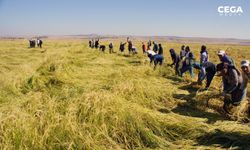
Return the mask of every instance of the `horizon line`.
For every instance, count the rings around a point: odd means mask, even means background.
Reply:
[[[242,38],[224,37],[214,37],[196,36],[187,36],[169,35],[135,35],[115,34],[102,34],[92,33],[88,34],[89,33],[85,34],[47,34],[41,35],[43,34],[25,35],[14,35],[16,36],[8,35],[0,35],[0,38],[27,38],[44,37],[55,37],[72,36],[96,36],[103,37],[107,36],[124,37],[148,37],[146,38],[155,37],[167,37],[184,38],[195,38],[212,39],[219,39],[236,40],[250,40],[250,38]]]

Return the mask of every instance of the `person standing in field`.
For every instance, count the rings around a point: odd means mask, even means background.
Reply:
[[[93,38],[92,41],[91,48],[93,49],[95,46],[95,40]]]
[[[180,54],[180,58],[183,59],[186,55],[185,46],[183,45],[182,44]]]
[[[163,55],[163,49],[161,44],[159,44],[159,48],[158,53],[159,55]]]
[[[42,40],[38,38],[37,41],[37,46],[40,48],[42,48],[42,44],[43,44]]]
[[[95,41],[95,48],[98,49],[99,47],[99,39]]]
[[[198,84],[201,85],[202,85],[202,79],[205,77],[206,73],[206,68],[202,65],[205,63],[209,61],[209,56],[207,51],[206,46],[202,45],[201,47],[200,56],[200,71],[198,75]]]
[[[191,52],[190,48],[191,47],[187,46],[185,48],[185,54],[183,58],[188,57],[190,52]]]
[[[112,41],[109,45],[109,52],[110,54],[113,53],[113,45]]]
[[[153,42],[153,50],[156,54],[158,51],[158,44],[155,42]]]
[[[36,44],[35,40],[31,40],[33,39],[29,40],[30,46],[30,48],[35,48]]]
[[[190,52],[190,49],[188,45],[185,49],[186,53],[186,56],[182,59],[184,59],[183,64],[181,70],[181,78],[185,72],[188,71],[189,71],[190,74],[193,79],[194,76],[193,67],[195,63],[195,59],[193,54],[194,53]]]
[[[149,40],[147,44],[147,50],[151,50],[151,46],[152,46],[151,40]]]
[[[133,49],[132,50],[133,46],[132,41],[128,41],[128,47],[129,55],[131,53]]]
[[[92,46],[92,42],[93,41],[89,40],[89,48],[93,47]]]

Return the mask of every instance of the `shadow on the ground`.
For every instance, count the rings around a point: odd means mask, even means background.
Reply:
[[[133,56],[134,55],[126,54],[118,53],[118,56],[124,57],[128,58]]]
[[[166,78],[173,81],[172,85],[174,83],[178,83],[176,84],[183,82],[184,82],[182,78],[175,76],[165,76],[165,78]]]
[[[187,94],[173,94],[173,98],[174,98],[183,102],[185,102],[179,104],[173,109],[171,111],[178,114],[186,116],[202,118],[206,118],[207,119],[207,123],[212,124],[219,120],[229,120],[229,118],[224,116],[219,113],[221,108],[220,108],[217,106],[209,106],[213,109],[217,111],[215,112],[209,112],[205,111],[206,107],[208,106],[205,102],[209,101],[210,99],[217,98],[218,96],[218,94],[210,94],[203,97],[202,98],[201,100],[197,100],[197,92],[199,89],[200,88],[194,85],[196,84],[190,83],[192,84],[187,84],[179,86],[178,89],[185,91],[187,91]],[[174,77],[169,76],[165,77],[173,81],[176,82],[171,84],[178,84],[178,82],[182,82],[182,79],[177,77]]]
[[[191,117],[206,118],[207,120],[207,122],[205,123],[212,124],[219,120],[228,120],[228,118],[224,117],[219,114],[215,113],[207,112],[199,109],[194,106],[190,106],[190,104],[186,103],[185,104],[179,105],[173,109],[171,111],[177,114],[178,114]]]
[[[128,61],[128,63],[135,66],[139,66],[139,65],[143,64],[142,61],[138,60],[130,60],[132,61]]]
[[[230,149],[248,150],[250,149],[250,134],[244,134],[237,132],[226,132],[219,130],[215,130],[215,132],[208,134],[202,136],[197,139],[198,141],[198,145],[202,145],[209,146],[213,145],[216,146],[220,146],[221,148]]]
[[[199,87],[194,87],[193,84],[190,84],[186,85],[179,87],[179,89],[188,91],[189,93],[193,95],[194,94],[199,90]]]

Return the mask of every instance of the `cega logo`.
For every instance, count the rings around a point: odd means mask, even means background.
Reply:
[[[218,9],[219,14],[222,16],[234,16],[236,15],[241,16],[243,14],[243,10],[241,6],[219,6]]]

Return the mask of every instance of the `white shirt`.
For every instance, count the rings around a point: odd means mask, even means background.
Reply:
[[[151,50],[148,50],[147,53],[153,55],[153,56],[157,54],[153,51]]]

